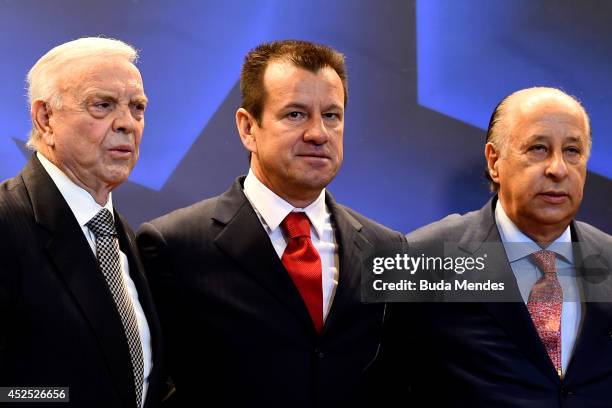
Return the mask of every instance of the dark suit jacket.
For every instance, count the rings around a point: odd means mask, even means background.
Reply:
[[[472,303],[445,303],[393,304],[389,324],[389,341],[385,341],[385,359],[395,357],[410,365],[411,380],[416,406],[431,407],[532,407],[536,408],[571,407],[612,407],[612,303],[583,302],[583,321],[565,377],[560,379],[548,357],[536,331],[524,302],[489,302],[477,296]],[[463,215],[453,215],[416,231],[407,236],[409,246],[420,246],[442,241],[456,243],[456,249],[465,256],[481,257],[485,250],[483,244],[489,242],[500,243],[501,239],[494,218],[495,197],[480,210]],[[574,253],[578,276],[583,283],[587,299],[612,299],[610,276],[612,237],[584,223],[574,221],[571,226],[573,240],[579,243],[579,253]],[[518,287],[504,250],[501,256],[488,257],[486,264],[487,279],[505,282],[514,299],[521,299]]]
[[[142,226],[138,234],[138,243],[142,253],[168,344],[168,364],[176,385],[177,395],[184,406],[202,406],[205,402],[213,406],[261,407],[323,407],[358,406],[363,403],[364,371],[376,359],[385,310],[384,304],[362,304],[360,300],[360,273],[365,256],[377,244],[390,241],[403,242],[402,236],[338,204],[327,194],[326,202],[331,211],[339,252],[339,280],[332,306],[320,337],[316,332],[300,295],[283,266],[256,214],[242,191],[241,178],[226,193],[164,216]]]
[[[92,251],[73,214],[52,180],[34,155],[20,175],[0,185],[0,338],[0,386],[70,386],[70,404],[60,403],[60,407],[134,407],[136,398],[129,350],[120,318],[109,290]],[[131,277],[135,284],[151,331],[153,362],[146,407],[155,406],[154,402],[159,399],[161,359],[160,327],[136,248],[133,234],[125,220],[115,211],[115,217],[121,249],[128,257]]]

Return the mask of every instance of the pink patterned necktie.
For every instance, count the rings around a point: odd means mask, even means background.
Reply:
[[[563,302],[563,295],[561,287],[557,277],[555,252],[546,250],[541,250],[530,255],[538,267],[543,272],[543,276],[534,284],[529,295],[527,306],[530,314],[540,338],[549,356],[559,375],[562,376],[561,357],[561,314]]]

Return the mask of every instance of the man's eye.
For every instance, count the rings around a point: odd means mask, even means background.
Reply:
[[[287,117],[288,117],[291,119],[300,119],[304,117],[305,116],[303,112],[295,111],[288,113]]]
[[[135,103],[137,104],[133,104],[134,109],[140,112],[144,112],[146,108],[146,105],[141,103]]]
[[[568,153],[573,155],[577,155],[581,153],[581,149],[580,149],[576,147],[568,147],[564,150]]]
[[[546,146],[542,145],[532,145],[534,146],[530,146],[528,150],[530,151],[539,152],[546,152],[547,150]]]
[[[92,105],[97,109],[106,110],[112,108],[112,103],[110,102],[97,102]]]
[[[323,116],[328,119],[340,119],[340,114],[332,112],[327,112],[329,113],[324,113]]]

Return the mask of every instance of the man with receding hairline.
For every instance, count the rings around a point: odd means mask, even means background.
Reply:
[[[260,45],[247,54],[241,76],[242,106],[236,111],[236,123],[243,145],[251,155],[249,172],[223,194],[176,211],[141,226],[137,237],[150,279],[168,345],[168,361],[179,401],[186,407],[202,405],[238,407],[314,407],[365,406],[371,379],[370,370],[377,356],[385,310],[385,305],[360,303],[360,273],[366,254],[376,245],[388,241],[403,242],[401,234],[392,231],[335,202],[326,188],[339,170],[343,157],[344,111],[347,97],[346,74],[343,55],[328,47],[303,41],[279,41]]]
[[[409,358],[413,398],[417,406],[464,407],[581,407],[608,407],[612,405],[612,291],[610,267],[612,263],[612,237],[590,225],[573,220],[582,200],[591,145],[589,116],[577,100],[558,89],[539,87],[520,90],[506,97],[496,108],[491,118],[485,148],[486,172],[495,195],[482,209],[462,215],[454,214],[407,235],[409,246],[425,248],[445,247],[444,252],[485,259],[485,268],[477,279],[505,283],[503,294],[487,293],[466,294],[460,303],[429,303],[393,305],[385,360]]]
[[[488,167],[488,175],[493,189],[498,192],[504,210],[523,232],[537,242],[553,242],[567,228],[581,203],[586,173],[586,166],[591,146],[591,134],[588,116],[578,102],[556,89],[532,88],[517,92],[502,102],[493,121],[485,151]],[[555,141],[548,133],[556,132],[561,136]],[[551,156],[550,152],[553,148],[558,150],[558,154]],[[547,164],[547,168],[540,172],[541,163]],[[528,135],[519,140],[518,135]],[[550,156],[551,162],[543,161]],[[558,142],[554,146],[550,140]],[[512,139],[509,134],[515,135]]]
[[[132,47],[118,40],[102,38],[82,38],[55,47],[38,60],[27,76],[32,125],[28,146],[35,151],[20,175],[0,184],[0,321],[0,387],[56,387],[55,395],[60,395],[59,387],[69,387],[63,393],[69,403],[58,402],[61,406],[83,407],[155,407],[160,401],[162,344],[159,325],[130,226],[114,208],[111,191],[126,180],[138,159],[147,102],[140,73],[135,64],[138,55]]]

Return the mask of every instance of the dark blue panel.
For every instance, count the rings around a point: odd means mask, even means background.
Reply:
[[[612,66],[612,48],[609,43],[612,33],[609,7],[602,7],[602,2],[534,1],[526,0],[504,1],[474,0],[463,2],[448,0],[418,0],[417,5],[417,20],[419,104],[486,130],[492,108],[504,96],[518,89],[533,86],[550,86],[559,87],[579,98],[591,115],[594,147],[589,166],[590,171],[612,178],[612,92],[610,77]]]
[[[610,109],[608,48],[612,5],[593,8],[590,1],[578,2],[547,0],[537,2],[429,1],[418,2],[418,40],[414,0],[261,1],[231,0],[223,1],[111,0],[90,3],[79,0],[0,0],[0,77],[0,180],[15,175],[26,161],[21,144],[30,127],[23,79],[31,65],[52,46],[81,36],[102,35],[119,38],[135,45],[141,52],[140,66],[150,101],[140,160],[130,179],[115,192],[115,202],[133,225],[225,190],[236,176],[247,171],[249,165],[235,127],[234,113],[240,101],[237,85],[242,58],[248,50],[264,40],[298,38],[326,43],[346,53],[349,72],[349,98],[344,137],[345,158],[342,169],[330,188],[338,200],[378,221],[406,232],[453,212],[463,212],[480,207],[490,196],[482,176],[484,135],[482,128],[499,97],[518,88],[538,83],[563,86],[584,100],[594,119],[594,147],[592,169],[611,177],[605,154],[610,155],[610,139],[605,132]],[[607,230],[612,230],[612,181],[590,174],[582,217]]]
[[[233,0],[221,2],[182,1],[178,7],[174,2],[156,1],[127,2],[120,0],[113,0],[97,3],[74,1],[49,2],[33,1],[12,1],[1,5],[0,26],[10,34],[0,37],[0,52],[12,56],[11,64],[1,64],[0,73],[10,86],[5,97],[0,100],[1,123],[10,124],[8,129],[3,129],[0,150],[3,155],[0,170],[0,178],[5,178],[15,173],[24,162],[6,136],[25,139],[29,128],[24,98],[24,77],[30,66],[53,45],[86,35],[103,35],[119,38],[130,43],[141,51],[140,67],[151,104],[147,112],[146,138],[141,148],[141,160],[131,176],[131,180],[151,188],[160,189],[236,82],[243,56],[252,47],[266,38],[271,9],[268,1],[250,2]]]

